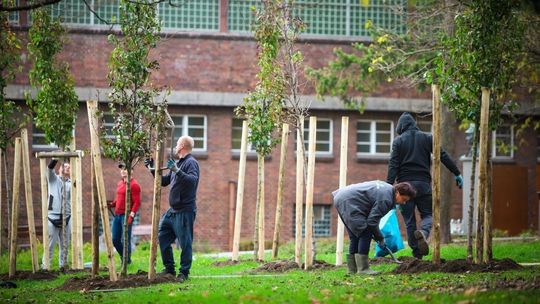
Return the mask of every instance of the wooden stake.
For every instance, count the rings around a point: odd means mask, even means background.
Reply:
[[[486,200],[485,205],[484,228],[484,239],[483,246],[484,256],[483,263],[490,263],[493,258],[492,247],[492,207],[493,203],[492,196],[492,166],[490,149],[488,149],[487,166],[487,181],[485,199]],[[492,146],[490,139],[489,141],[488,147]]]
[[[295,205],[296,209],[295,220],[295,261],[300,268],[302,262],[301,261],[302,255],[301,251],[302,247],[302,230],[303,208],[303,194],[305,189],[304,170],[304,160],[305,155],[303,142],[304,122],[303,117],[300,117],[297,132],[297,144],[296,171],[296,190]]]
[[[342,117],[341,130],[340,162],[339,188],[342,188],[346,186],[347,175],[348,143],[348,131],[349,117]],[[339,266],[343,264],[342,257],[343,259],[344,228],[344,224],[338,214],[337,219],[337,230],[336,253],[336,266]]]
[[[163,142],[158,141],[157,143],[154,166],[156,168],[155,172],[153,190],[154,190],[152,206],[152,223],[149,264],[148,279],[151,280],[155,279],[156,275],[156,271],[155,270],[157,253],[158,233],[158,227],[160,218],[161,194],[161,183],[162,175],[161,170],[157,169],[160,167],[163,160],[163,152],[164,146]]]
[[[91,100],[87,101],[87,105],[91,143],[91,156],[94,162],[94,166],[96,183],[101,216],[104,237],[107,250],[108,265],[110,278],[111,281],[117,281],[117,276],[115,268],[114,254],[108,213],[107,208],[105,188],[102,172],[101,154],[99,142],[98,129],[98,123],[96,114],[97,110],[97,101]]]
[[[99,202],[97,187],[97,184],[95,178],[95,171],[92,158],[90,159],[91,165],[90,169],[91,173],[91,195],[92,217],[92,221],[91,225],[92,233],[91,237],[92,251],[92,277],[94,277],[98,274],[99,270]]]
[[[242,212],[243,207],[244,189],[244,184],[246,163],[247,147],[248,125],[247,121],[244,120],[242,126],[242,130],[241,147],[239,163],[238,180],[236,199],[235,221],[234,228],[234,233],[232,253],[232,261],[239,261],[239,247],[241,231]]]
[[[433,101],[433,145],[432,149],[433,157],[432,199],[433,221],[433,249],[432,260],[434,264],[440,264],[441,260],[440,259],[440,215],[441,189],[440,185],[441,175],[440,159],[441,147],[441,139],[440,135],[441,119],[440,94],[440,88],[436,85],[432,85]]]
[[[29,233],[29,237],[31,253],[32,269],[33,273],[39,270],[38,258],[37,241],[35,226],[34,211],[32,193],[32,187],[30,167],[29,149],[28,140],[28,136],[27,129],[23,128],[21,131],[21,140],[22,160],[24,177],[25,193],[27,214],[27,218]]]
[[[71,210],[71,215],[70,219],[71,227],[71,268],[76,270],[78,263],[78,258],[77,251],[78,253],[77,230],[78,225],[77,212],[78,207],[77,202],[77,197],[76,193],[79,186],[77,183],[77,165],[74,158],[70,158],[70,168],[71,190],[70,200]],[[74,139],[73,137],[71,147],[73,151],[75,148]]]
[[[306,195],[306,205],[305,228],[305,260],[304,264],[306,270],[310,269],[313,264],[313,255],[314,257],[313,248],[313,198],[314,184],[316,141],[317,117],[311,116],[309,123],[309,144],[308,165]]]
[[[476,263],[482,263],[483,259],[483,246],[484,228],[485,200],[487,184],[487,157],[489,129],[489,120],[490,92],[488,88],[482,88],[482,98],[480,122],[480,132],[479,167],[478,189],[477,198],[478,205],[477,216],[477,230],[475,247],[476,245]]]
[[[20,176],[22,164],[21,156],[22,152],[21,145],[21,137],[15,138],[14,153],[14,162],[13,166],[14,170],[13,179],[13,192],[11,221],[10,242],[9,270],[9,278],[11,278],[15,275],[16,269],[16,259],[17,247],[18,227],[19,205]]]
[[[77,209],[75,214],[72,210],[72,216],[75,216],[77,218],[76,233],[76,239],[72,241],[77,243],[77,264],[75,265],[76,269],[83,269],[84,254],[83,249],[83,222],[82,193],[82,157],[77,157],[79,158],[75,158],[76,170],[76,176],[75,183],[79,186],[73,191],[72,189],[72,195],[75,194],[76,196],[76,201]]]
[[[4,203],[2,189],[2,163],[3,151],[4,150],[0,149],[0,256],[2,256],[3,242],[3,237],[2,239],[3,231],[3,222],[2,220],[3,216],[2,207]]]
[[[259,182],[258,190],[259,194],[258,196],[259,200],[258,225],[258,261],[264,261],[265,239],[265,205],[265,180],[264,175],[265,171],[264,166],[265,161],[263,155],[258,155],[258,177],[259,175],[258,184]]]
[[[48,170],[45,158],[39,159],[40,165],[40,181],[41,189],[42,211],[42,218],[43,254],[42,262],[44,270],[49,270],[50,268],[49,244],[48,227],[48,191],[47,170]]]
[[[38,158],[80,158],[84,155],[81,151],[51,151],[49,152],[39,152],[35,154],[37,159]],[[74,143],[72,146],[74,150]]]
[[[276,259],[278,255],[279,245],[280,232],[281,228],[281,218],[283,202],[283,192],[285,176],[285,168],[287,152],[287,148],[289,132],[289,125],[285,123],[283,126],[281,142],[281,150],[279,170],[278,177],[278,186],[276,203],[275,224],[272,247],[272,259]]]

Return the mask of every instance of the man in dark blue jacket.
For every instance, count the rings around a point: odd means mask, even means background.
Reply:
[[[420,131],[417,126],[416,122],[410,113],[405,112],[400,117],[397,124],[396,131],[399,136],[394,139],[388,168],[387,183],[392,184],[396,181],[399,182],[408,182],[416,189],[417,193],[416,198],[407,202],[405,205],[401,206],[401,212],[404,218],[407,229],[408,243],[412,250],[414,257],[420,259],[429,253],[429,247],[427,241],[432,225],[432,200],[431,179],[430,166],[431,168],[432,139],[431,135]],[[457,186],[461,188],[463,184],[463,179],[459,170],[454,162],[442,148],[440,158],[442,162],[455,176]],[[415,215],[415,206],[418,210],[421,218],[420,230],[417,226]]]
[[[371,240],[372,238],[376,240],[380,247],[385,247],[384,238],[379,228],[379,223],[382,217],[395,207],[396,204],[403,204],[407,201],[414,198],[416,194],[415,189],[408,183],[399,183],[393,186],[381,181],[376,180],[350,185],[337,190],[333,192],[335,207],[347,230],[350,239],[349,252],[347,256],[347,264],[349,273],[367,274],[371,275],[379,273],[370,269],[368,256]]]
[[[200,170],[198,162],[191,154],[194,144],[194,140],[189,136],[182,136],[177,140],[176,153],[180,159],[176,162],[172,159],[168,159],[167,166],[170,170],[169,174],[162,176],[162,186],[171,185],[169,196],[169,201],[170,207],[162,217],[159,226],[159,232],[158,236],[162,259],[165,269],[161,274],[169,274],[176,275],[175,265],[173,251],[171,245],[177,238],[180,244],[181,250],[180,272],[177,278],[180,283],[188,279],[192,262],[192,253],[193,229],[196,213],[196,194],[198,186]],[[151,160],[147,160],[144,164],[148,167],[153,165]]]

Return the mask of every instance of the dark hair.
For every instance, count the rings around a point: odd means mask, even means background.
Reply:
[[[406,182],[402,182],[394,185],[394,189],[402,195],[408,196],[408,197],[412,199],[416,197],[416,190],[410,183]]]

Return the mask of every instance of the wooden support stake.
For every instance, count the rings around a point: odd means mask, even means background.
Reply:
[[[37,240],[35,226],[34,211],[32,193],[32,187],[30,167],[29,147],[28,142],[28,136],[27,129],[23,128],[21,131],[21,141],[22,159],[24,178],[25,192],[27,215],[28,228],[29,232],[29,237],[31,253],[32,269],[33,273],[39,270],[38,257]]]
[[[97,184],[95,178],[95,168],[93,164],[93,160],[91,158],[91,169],[90,167],[91,175],[91,196],[92,220],[91,225],[92,233],[91,237],[92,253],[92,268],[91,272],[93,277],[97,276],[99,269],[99,207],[99,201],[97,188]]]
[[[289,125],[285,123],[282,128],[281,149],[280,161],[278,177],[278,184],[276,204],[275,222],[273,239],[272,246],[272,259],[276,259],[278,255],[279,245],[280,232],[281,228],[281,218],[283,203],[283,192],[285,177],[285,168],[287,152],[288,141],[289,131]]]
[[[297,152],[296,163],[296,185],[295,208],[295,261],[298,265],[300,267],[302,263],[301,261],[302,255],[301,251],[302,247],[302,230],[303,208],[303,194],[305,189],[304,168],[305,152],[303,143],[304,121],[303,117],[299,117],[299,126],[297,130],[297,147],[296,154]]]
[[[161,183],[162,175],[161,170],[156,169],[155,172],[153,189],[152,216],[152,223],[149,264],[148,279],[151,280],[155,279],[156,275],[156,269],[155,271],[157,253],[158,237],[158,227],[160,218],[161,192]],[[156,149],[155,161],[154,164],[155,168],[159,168],[163,160],[163,152],[164,146],[163,142],[158,141]]]
[[[44,270],[50,270],[49,242],[48,227],[48,183],[47,178],[48,170],[45,158],[39,159],[40,165],[40,181],[41,189],[42,211],[42,218],[43,254],[42,263]]]
[[[108,265],[110,280],[113,281],[117,281],[117,275],[115,267],[114,252],[107,208],[105,188],[102,172],[101,154],[99,142],[98,129],[98,122],[96,114],[97,110],[97,101],[91,100],[87,101],[87,105],[91,143],[91,157],[94,162],[94,169],[101,217],[104,237],[107,250]]]
[[[77,231],[78,224],[77,211],[78,207],[77,202],[77,197],[76,193],[79,186],[77,183],[77,165],[74,158],[70,158],[70,168],[71,190],[70,200],[71,212],[70,222],[71,226],[71,233],[70,237],[71,241],[71,269],[77,269],[78,261],[77,262],[78,257],[77,252],[78,252]],[[73,138],[71,148],[74,149],[75,147],[74,140]]]
[[[486,202],[485,205],[484,228],[484,240],[483,244],[484,258],[483,263],[489,263],[493,260],[492,243],[492,207],[493,203],[492,196],[492,168],[491,157],[488,157],[487,172],[487,181],[485,198]],[[487,146],[491,147],[491,143]]]
[[[241,231],[242,214],[244,193],[244,184],[246,164],[247,147],[248,125],[247,121],[244,120],[242,126],[242,131],[241,146],[239,163],[238,180],[236,199],[235,221],[234,228],[234,233],[232,253],[232,261],[239,261],[239,247]]]
[[[489,130],[489,120],[490,92],[488,88],[482,88],[481,111],[480,121],[479,162],[479,170],[478,187],[477,200],[478,204],[477,217],[477,229],[475,247],[476,245],[476,263],[483,263],[483,248],[484,226],[485,198],[488,179],[487,178],[487,158]]]
[[[71,195],[71,217],[73,221],[71,226],[72,230],[72,269],[83,269],[83,232],[82,203],[82,157],[77,157],[75,158],[71,158],[71,178],[72,182]]]
[[[3,197],[2,186],[2,181],[3,183],[2,176],[2,161],[3,151],[4,150],[0,149],[0,256],[2,256],[3,242],[3,237],[2,239],[3,231],[3,222],[2,220],[3,216],[2,207],[4,203]]]
[[[85,154],[81,151],[51,151],[49,152],[39,152],[35,154],[36,158],[81,158]]]
[[[259,182],[259,196],[258,194],[259,202],[259,210],[258,214],[259,218],[258,223],[258,261],[264,261],[265,239],[265,180],[264,176],[265,170],[265,161],[263,155],[258,155],[258,166],[259,174],[258,172],[259,179],[258,184]]]
[[[16,269],[17,240],[18,234],[19,199],[20,181],[20,175],[22,164],[21,156],[22,152],[21,145],[21,137],[15,138],[14,153],[14,160],[13,167],[14,171],[13,178],[13,191],[11,220],[10,243],[9,270],[9,278],[11,278],[15,275]]]
[[[441,187],[440,188],[441,176],[440,156],[441,150],[441,139],[440,135],[441,119],[440,94],[440,88],[436,85],[432,85],[433,101],[433,145],[432,149],[433,157],[432,200],[433,220],[433,249],[432,260],[434,264],[440,264],[440,230],[441,226],[440,219]]]
[[[308,165],[306,187],[306,205],[305,228],[305,269],[307,270],[311,268],[313,264],[313,258],[314,254],[313,249],[313,200],[314,183],[315,163],[317,119],[318,117],[312,116],[309,122],[309,134]]]
[[[346,186],[347,173],[348,143],[348,131],[349,117],[342,117],[341,130],[340,160],[339,188],[342,188]],[[344,232],[344,224],[339,215],[337,217],[337,230],[336,253],[336,266],[339,266],[343,264],[343,254]]]

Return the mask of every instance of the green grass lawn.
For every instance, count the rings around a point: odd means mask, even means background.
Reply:
[[[461,274],[431,273],[408,275],[395,275],[390,273],[396,266],[392,264],[377,265],[372,268],[383,271],[382,275],[372,277],[346,275],[346,267],[311,271],[296,270],[284,273],[265,275],[250,275],[245,272],[258,267],[259,263],[251,261],[252,255],[242,256],[240,264],[218,267],[211,265],[215,262],[226,258],[217,259],[207,255],[195,254],[190,280],[185,284],[168,283],[114,292],[69,292],[54,290],[65,282],[68,277],[87,275],[82,273],[63,275],[52,281],[37,281],[33,280],[17,281],[18,289],[0,289],[0,303],[85,303],[89,302],[110,303],[154,303],[158,302],[171,303],[177,302],[200,303],[382,303],[540,303],[540,290],[532,287],[540,285],[540,267],[527,267],[522,269],[495,273],[465,273]],[[494,243],[494,258],[509,258],[522,263],[540,263],[540,241]],[[139,269],[147,271],[148,263],[148,245],[143,243],[133,254],[133,263],[129,267],[129,272],[134,273]],[[331,263],[335,262],[334,246],[332,242],[319,242],[317,259]],[[464,258],[466,250],[465,245],[448,245],[442,247],[441,256],[445,259],[453,259]],[[25,250],[18,255],[17,270],[31,270],[30,255]],[[281,249],[280,258],[292,258],[292,247],[289,243]],[[4,254],[1,258],[0,273],[6,273],[8,269],[8,257]],[[531,283],[520,290],[507,286],[509,281]],[[87,245],[85,249],[85,260],[90,260],[90,249]],[[409,249],[399,251],[398,256],[409,254]],[[105,256],[101,255],[101,264],[105,265]],[[57,265],[56,253],[53,265]],[[158,266],[162,265],[158,256]]]

